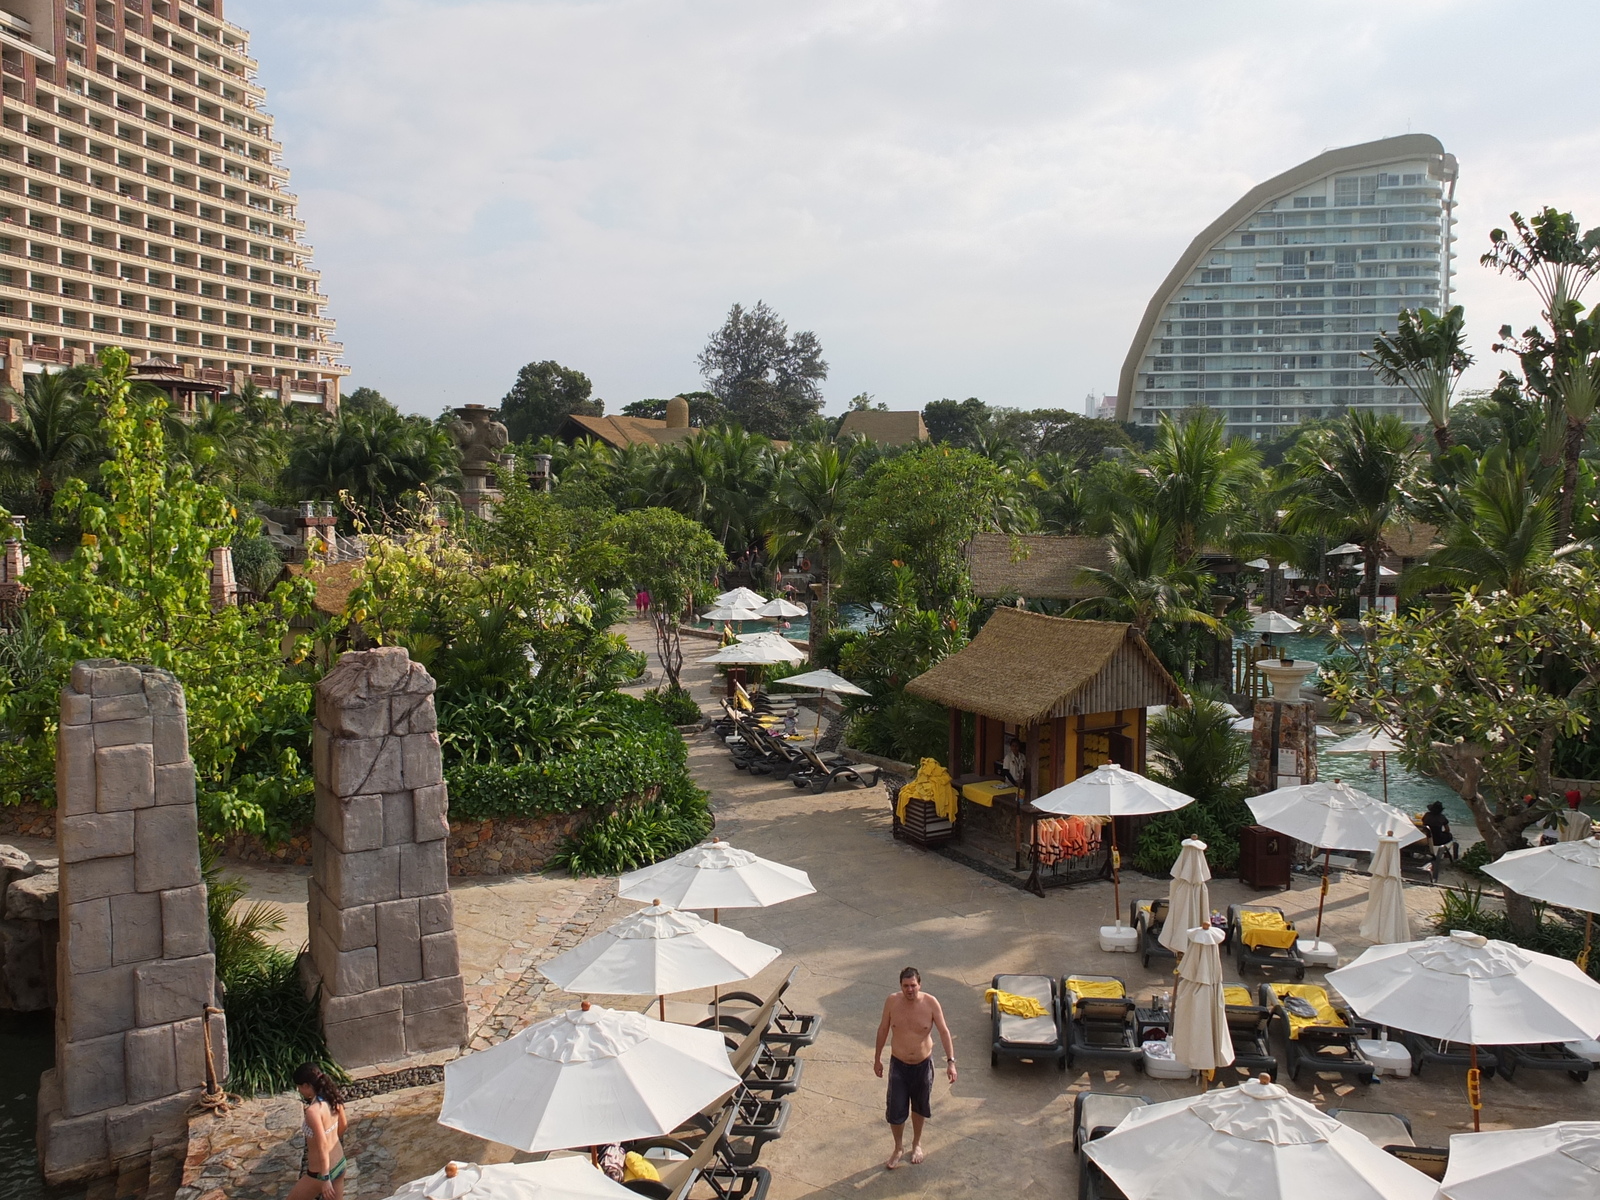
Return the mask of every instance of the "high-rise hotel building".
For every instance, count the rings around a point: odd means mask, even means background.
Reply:
[[[1149,303],[1122,369],[1117,406],[1118,420],[1147,424],[1201,405],[1223,414],[1230,436],[1271,437],[1302,421],[1365,408],[1420,423],[1426,414],[1403,389],[1380,384],[1361,357],[1379,332],[1394,330],[1400,310],[1449,306],[1456,162],[1431,135],[1407,135],[1329,151],[1254,188],[1195,239]]]
[[[176,375],[224,392],[250,382],[285,399],[336,408],[344,368],[297,206],[249,49],[249,34],[223,18],[223,0],[0,0],[0,341],[5,381],[20,390],[25,374],[82,361],[106,345],[122,345],[136,360],[162,359]]]

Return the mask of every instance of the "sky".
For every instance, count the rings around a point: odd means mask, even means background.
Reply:
[[[1491,228],[1549,203],[1600,224],[1600,128],[1587,101],[1600,4],[1552,0],[1540,8],[1538,53],[1504,5],[1472,0],[1275,0],[226,0],[226,16],[247,29],[351,372],[345,387],[373,386],[410,412],[501,400],[524,362],[551,359],[588,373],[607,408],[702,387],[695,358],[732,303],[768,302],[794,329],[815,331],[831,369],[824,390],[829,413],[864,391],[895,410],[975,395],[994,405],[1079,409],[1087,394],[1112,393],[1137,323],[1154,290],[1193,237],[1255,183],[1328,149],[1408,132],[1433,133],[1460,161],[1457,287],[1477,360],[1464,385],[1489,387],[1507,358],[1490,350],[1501,325],[1527,326],[1537,314],[1527,287],[1478,266]]]

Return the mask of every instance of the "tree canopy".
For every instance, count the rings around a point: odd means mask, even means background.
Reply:
[[[591,399],[592,383],[587,374],[550,360],[528,363],[521,368],[512,387],[501,402],[501,419],[505,423],[511,441],[519,443],[555,435],[568,415],[602,416],[605,408],[600,401]]]
[[[821,384],[828,372],[820,342],[813,332],[789,334],[787,324],[763,301],[749,309],[735,302],[722,326],[711,334],[697,361],[710,392],[722,403],[724,418],[750,431],[776,438],[789,438],[822,409]]]

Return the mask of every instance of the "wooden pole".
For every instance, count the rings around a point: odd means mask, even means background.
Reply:
[[[1318,913],[1316,931],[1316,937],[1320,940],[1324,908],[1329,886],[1329,877],[1331,850],[1325,849],[1324,869],[1321,877]]]
[[[947,764],[953,783],[961,773],[961,729],[962,715],[959,709],[952,706],[949,710],[949,719],[947,757]]]

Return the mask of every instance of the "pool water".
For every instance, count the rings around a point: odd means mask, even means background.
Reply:
[[[810,636],[810,619],[807,615],[789,619],[789,629],[780,629],[780,622],[772,620],[737,622],[719,622],[697,621],[694,627],[707,630],[720,630],[725,623],[731,625],[738,634],[761,632],[781,632],[785,638],[806,643]],[[867,607],[858,605],[840,605],[839,610],[839,627],[857,630],[866,629],[871,625],[872,613]]]
[[[39,1174],[35,1142],[36,1114],[35,1100],[41,1074],[53,1065],[54,1045],[53,1014],[48,1012],[23,1014],[0,1012],[0,1091],[0,1200],[36,1200],[49,1194]]]

